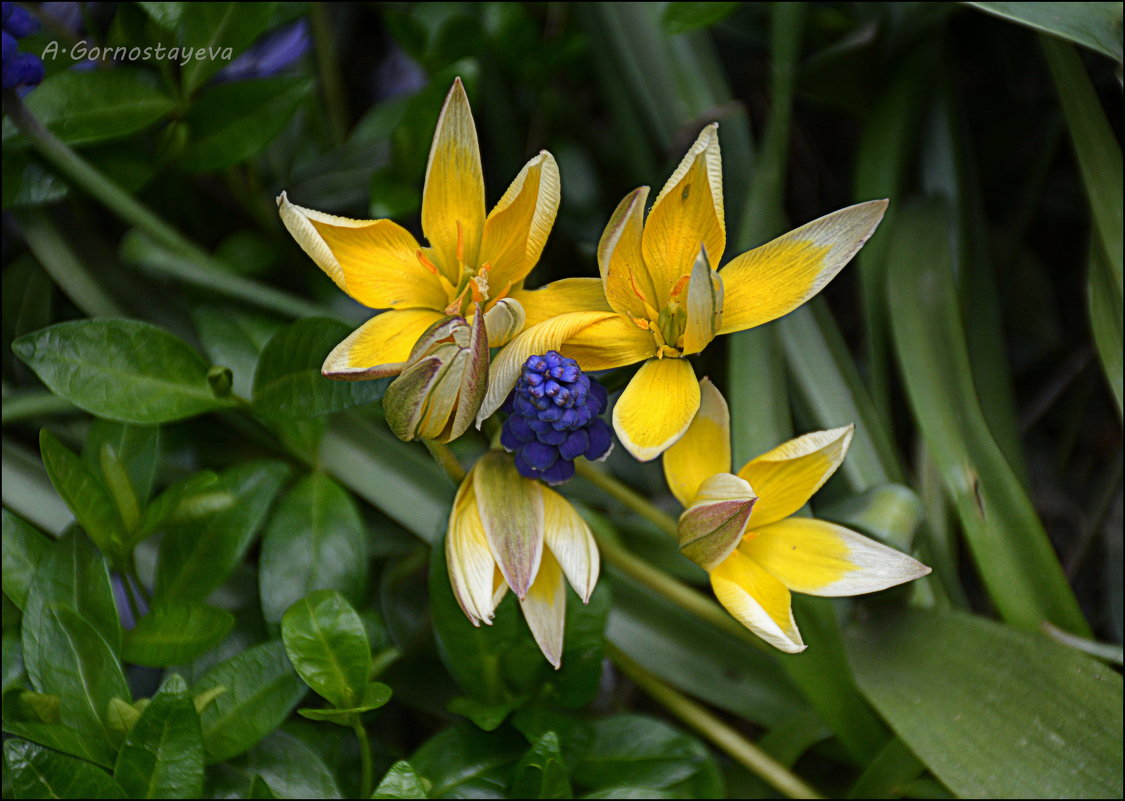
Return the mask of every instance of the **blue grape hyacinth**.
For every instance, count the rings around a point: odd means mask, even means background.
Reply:
[[[543,355],[531,356],[525,363],[518,381],[502,410],[509,414],[502,427],[501,445],[515,454],[515,463],[520,475],[555,485],[569,480],[575,472],[573,461],[580,456],[593,460],[605,458],[612,444],[611,428],[599,416],[607,407],[607,392],[599,383],[583,373],[575,361],[552,350]]]
[[[4,90],[37,85],[42,81],[45,73],[44,64],[40,58],[32,53],[20,52],[17,40],[34,33],[39,29],[39,21],[25,9],[11,2],[4,2],[2,11],[3,21],[3,43],[2,86]]]

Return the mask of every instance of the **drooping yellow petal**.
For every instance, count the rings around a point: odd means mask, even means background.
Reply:
[[[699,407],[700,399],[700,388],[691,366],[686,360],[675,358],[647,360],[631,380],[613,408],[613,425],[619,439],[627,450],[640,461],[648,461],[657,457],[680,438],[689,427]]]
[[[604,295],[601,281],[596,278],[568,278],[552,282],[538,289],[532,290],[519,289],[510,293],[511,297],[519,302],[524,309],[526,329],[559,315],[582,311],[608,312],[612,310]]]
[[[526,596],[520,601],[524,616],[533,635],[544,656],[558,670],[561,666],[564,637],[566,592],[560,567],[550,551],[545,551],[538,575]]]
[[[484,225],[479,258],[480,264],[490,264],[488,276],[491,291],[494,295],[523,280],[538,261],[554,222],[560,199],[560,185],[558,167],[552,155],[546,151],[542,151],[525,165],[489,215]]]
[[[545,526],[545,543],[561,566],[571,585],[585,603],[589,600],[598,579],[600,568],[598,549],[588,526],[566,498],[544,486],[542,490],[544,504]]]
[[[695,261],[685,293],[684,308],[686,317],[683,338],[683,354],[689,355],[701,352],[714,338],[721,325],[724,293],[722,281],[717,272],[712,269],[702,248]]]
[[[473,473],[469,472],[458,490],[450,517],[445,545],[447,566],[452,587],[457,601],[475,627],[482,621],[490,624],[495,606],[493,602],[495,563],[488,545],[477,508],[473,486]]]
[[[586,311],[561,314],[526,330],[505,347],[492,362],[489,378],[489,387],[477,418],[478,425],[500,407],[516,383],[523,365],[530,356],[543,354],[553,349],[577,359],[583,370],[606,369],[636,362],[653,354],[653,342],[648,332],[637,328],[615,313]],[[572,341],[578,345],[574,348],[564,344]]]
[[[670,490],[684,507],[691,505],[701,484],[713,475],[730,470],[731,458],[728,405],[722,395],[707,377],[699,381],[700,399],[699,408],[686,433],[664,453],[663,461],[664,473]]]
[[[787,653],[798,653],[806,649],[793,617],[790,592],[780,581],[742,552],[740,547],[710,573],[712,587],[719,602],[741,623],[773,646]]]
[[[755,530],[757,537],[746,539],[740,547],[744,553],[762,566],[793,591],[820,596],[849,596],[882,590],[926,575],[931,569],[909,556],[841,526],[817,519],[793,517]]]
[[[597,253],[600,272],[606,298],[615,311],[635,318],[656,320],[658,299],[642,255],[642,235],[645,206],[650,188],[644,185],[626,196],[612,215],[601,237]]]
[[[758,326],[789,313],[817,294],[852,258],[872,234],[883,217],[888,200],[875,200],[851,206],[820,218],[734,259],[719,272],[724,282],[725,296],[721,333],[725,334]]]
[[[430,271],[418,257],[419,245],[410,233],[391,220],[356,220],[322,213],[291,204],[284,191],[278,198],[280,216],[287,229],[305,252],[342,290],[361,303],[372,308],[426,308],[442,310],[449,301],[450,284],[443,285],[437,274]]]
[[[738,472],[739,476],[747,480],[759,496],[759,500],[753,511],[749,525],[752,530],[783,519],[800,509],[840,466],[847,452],[855,427],[850,426],[810,433],[786,442],[749,462]]]
[[[491,552],[507,583],[520,599],[525,598],[539,571],[544,548],[544,508],[540,482],[524,478],[516,470],[513,458],[508,454],[498,451],[490,451],[479,459],[475,467],[474,489],[478,511]]]
[[[701,246],[705,248],[712,268],[717,269],[725,249],[725,227],[722,190],[721,160],[716,122],[704,128],[658,196],[645,224],[642,240],[643,256],[658,297],[657,309],[667,304],[671,290],[681,277],[690,273]]]
[[[361,380],[396,375],[401,371],[419,337],[433,324],[443,317],[443,313],[426,309],[404,309],[388,311],[375,316],[356,330],[330,352],[323,365],[322,372],[326,377],[345,380]]]
[[[474,267],[478,264],[480,239],[485,217],[484,187],[478,141],[471,109],[461,81],[457,78],[449,92],[439,117],[430,151],[422,200],[421,220],[423,232],[438,256],[439,269],[455,285],[460,277],[459,261]]]

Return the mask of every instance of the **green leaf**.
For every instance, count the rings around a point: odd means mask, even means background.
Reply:
[[[2,513],[2,560],[3,592],[21,611],[26,609],[28,594],[40,562],[50,553],[51,541],[17,515],[5,508]]]
[[[220,477],[220,488],[229,494],[229,505],[219,506],[209,514],[170,525],[161,545],[156,582],[156,597],[160,600],[202,600],[225,581],[231,570],[240,563],[267,514],[272,501],[280,489],[289,472],[285,464],[273,461],[258,461],[238,465],[223,471]]]
[[[277,640],[252,647],[217,665],[200,678],[193,689],[197,695],[221,687],[227,690],[215,697],[200,713],[207,764],[227,760],[247,750],[280,725],[308,690],[291,667],[282,642]]]
[[[104,558],[81,532],[73,531],[52,544],[50,551],[42,560],[29,591],[22,625],[24,662],[30,679],[36,687],[44,686],[45,663],[50,657],[42,651],[42,638],[34,634],[49,627],[48,608],[53,605],[64,606],[75,611],[101,635],[116,653],[120,651],[121,626],[111,587],[109,573]]]
[[[621,787],[664,789],[674,787],[685,793],[682,797],[718,798],[722,792],[718,770],[708,751],[697,739],[660,721],[640,715],[619,715],[594,722],[593,738],[584,757],[574,767],[571,776],[575,783],[594,789]]]
[[[168,486],[145,508],[137,538],[141,539],[167,526],[205,518],[215,512],[230,508],[233,504],[233,496],[219,475],[208,469],[186,477]]]
[[[116,459],[127,473],[129,486],[138,503],[142,505],[147,502],[152,491],[160,455],[160,428],[156,426],[137,426],[106,420],[96,419],[92,423],[87,433],[82,452],[82,458],[90,470],[97,476],[102,471],[103,447],[109,445]],[[104,473],[101,478],[109,485]]]
[[[713,25],[728,17],[738,6],[738,2],[670,2],[665,7],[662,19],[663,25],[668,34],[674,35]]]
[[[107,721],[110,732],[118,739],[123,739],[131,730],[141,716],[141,710],[120,698],[115,697],[110,700],[107,711]]]
[[[574,796],[560,750],[558,735],[552,731],[545,734],[538,740],[516,766],[508,794],[509,798],[540,799],[573,798]]]
[[[112,769],[115,759],[114,747],[103,738],[90,736],[64,724],[55,725],[35,722],[17,721],[5,717],[3,721],[3,732],[29,740],[56,751],[72,755],[84,761]]]
[[[351,333],[346,325],[327,318],[305,318],[280,329],[268,342],[262,352],[254,378],[254,408],[266,417],[307,418],[328,414],[356,406],[375,402],[381,398],[390,379],[367,381],[333,381],[321,375],[321,368],[328,353]]]
[[[181,161],[181,167],[192,172],[211,171],[231,166],[259,153],[277,136],[313,87],[310,77],[286,75],[219,84],[204,91],[193,104],[186,117],[190,133],[189,143]]]
[[[888,611],[854,631],[849,641],[849,654],[861,688],[910,749],[959,797],[1120,797],[1122,790],[1122,678],[1114,671],[1081,654],[1036,634],[1022,632],[972,615],[948,611],[904,610]]]
[[[509,730],[486,733],[467,723],[449,728],[431,738],[410,757],[409,762],[420,777],[429,784],[429,797],[436,798],[505,798],[511,767],[523,754],[526,744],[520,736]]]
[[[969,2],[968,5],[1024,26],[1051,34],[1087,47],[1121,62],[1122,58],[1122,7],[1120,2],[1083,2],[1051,3],[1003,2]]]
[[[52,484],[74,514],[79,524],[101,551],[115,561],[123,557],[122,544],[125,539],[125,529],[109,491],[96,475],[89,470],[79,457],[67,448],[46,429],[41,429],[39,438],[42,460]]]
[[[0,648],[0,658],[2,658],[2,687],[0,694],[6,695],[9,689],[25,685],[25,676],[22,647],[18,627],[5,627],[2,636],[2,648]]]
[[[296,737],[283,731],[275,731],[252,748],[246,757],[248,771],[254,773],[266,782],[274,797],[285,799],[334,799],[342,797],[337,781],[318,753]]]
[[[38,625],[30,629],[29,634],[38,641],[40,662],[33,674],[29,667],[29,675],[40,691],[60,696],[60,712],[63,723],[88,736],[100,736],[113,743],[117,739],[111,730],[109,716],[110,701],[115,698],[129,700],[131,696],[118,659],[101,635],[75,611],[67,607],[51,604],[37,620]]]
[[[173,674],[166,679],[127,736],[117,755],[114,777],[131,798],[197,798],[202,796],[204,759],[200,721],[186,683],[180,676]]]
[[[208,364],[189,346],[177,337],[151,324],[130,320],[99,319],[64,322],[18,338],[12,345],[14,351],[54,393],[97,416],[129,423],[148,424],[172,421],[231,405],[226,401],[215,398],[207,381]]]
[[[281,629],[286,651],[293,666],[307,685],[339,709],[345,709],[359,706],[366,686],[370,662],[370,648],[362,621],[351,605],[336,590],[316,590],[295,604],[283,615]]]
[[[605,650],[606,624],[612,604],[612,594],[609,582],[600,582],[592,594],[588,604],[582,604],[577,596],[568,592],[562,666],[551,678],[558,692],[558,702],[567,707],[580,708],[592,702],[600,687]]]
[[[263,539],[259,565],[259,585],[263,616],[267,622],[278,623],[288,607],[314,590],[333,589],[353,604],[361,603],[366,590],[368,567],[367,547],[363,525],[351,496],[323,473],[313,473],[302,479],[284,495],[272,516]]]
[[[206,354],[213,364],[224,365],[232,369],[234,380],[234,393],[248,399],[252,395],[253,377],[261,350],[281,324],[274,318],[231,308],[212,306],[199,306],[192,310],[192,318]]]
[[[48,77],[25,101],[29,111],[65,144],[76,145],[121,138],[147,127],[168,114],[175,106],[175,101],[160,89],[150,73],[119,65],[115,69],[82,71],[65,70]]]
[[[232,2],[221,3],[184,4],[179,15],[179,26],[182,36],[181,45],[192,49],[194,57],[183,66],[180,75],[184,93],[191,94],[212,75],[226,65],[230,59],[248,46],[267,28],[277,4],[270,2],[257,3],[249,6]]]
[[[357,706],[344,709],[299,709],[298,713],[309,720],[327,721],[350,727],[354,724],[357,716],[382,707],[392,698],[392,690],[388,685],[378,682],[369,682],[363,691],[361,700]]]
[[[122,788],[104,771],[89,763],[51,750],[24,740],[14,739],[4,742],[4,760],[17,799],[55,798],[60,799],[123,799],[128,797]]]
[[[423,782],[409,762],[400,760],[392,765],[378,785],[371,799],[424,799],[428,798]]]
[[[151,667],[165,667],[190,662],[222,641],[234,624],[234,617],[228,612],[197,601],[159,601],[139,620],[133,629],[125,633],[123,643],[123,659],[129,663]]]
[[[950,496],[954,500],[973,557],[991,599],[1007,622],[1032,631],[1045,619],[1075,633],[1088,634],[1088,628],[1032,503],[989,431],[976,395],[953,279],[955,267],[948,234],[952,227],[946,206],[936,203],[907,205],[896,219],[889,250],[888,291],[894,340],[913,415]]]
[[[1123,320],[1122,305],[1115,298],[1112,273],[1106,259],[1099,250],[1092,248],[1089,261],[1087,285],[1088,307],[1095,345],[1120,418],[1123,408]]]

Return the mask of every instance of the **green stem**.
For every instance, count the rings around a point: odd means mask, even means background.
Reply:
[[[670,516],[657,508],[644,498],[607,473],[595,468],[586,460],[575,460],[576,472],[585,479],[653,524],[662,531],[675,539],[679,538],[677,522]]]
[[[137,600],[134,589],[132,585],[131,574],[123,571],[120,575],[121,582],[124,587],[128,604],[134,620],[134,624],[141,619],[140,605]]]
[[[345,98],[338,64],[334,56],[335,50],[332,33],[327,19],[325,5],[318,3],[312,3],[309,8],[317,64],[332,140],[337,145],[345,140],[347,129],[347,115]]]
[[[456,485],[460,485],[465,476],[466,472],[450,449],[446,445],[430,439],[422,439],[423,443],[437,464],[441,467],[452,482]]]
[[[626,676],[683,722],[718,747],[732,758],[775,788],[786,797],[815,799],[823,797],[801,779],[756,745],[748,740],[704,707],[665,684],[613,645],[607,642],[607,652],[611,659]]]
[[[357,715],[353,727],[358,740],[361,759],[361,798],[370,798],[373,790],[372,784],[373,780],[373,769],[370,745],[367,732]]]

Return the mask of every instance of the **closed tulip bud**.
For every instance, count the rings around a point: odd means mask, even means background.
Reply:
[[[720,563],[736,548],[744,533],[757,497],[747,481],[729,473],[721,473],[706,479],[700,487],[694,503],[684,511],[679,520],[680,551],[708,571]]]

